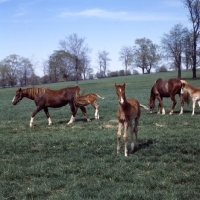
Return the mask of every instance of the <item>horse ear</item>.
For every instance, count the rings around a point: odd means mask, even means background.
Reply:
[[[20,93],[22,90],[21,88],[18,89]]]
[[[124,89],[126,85],[126,84],[125,82],[123,85]]]
[[[115,89],[117,86],[116,81],[115,83]]]

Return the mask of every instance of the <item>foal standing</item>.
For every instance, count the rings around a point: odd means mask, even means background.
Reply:
[[[183,94],[186,92],[188,92],[191,98],[193,103],[192,108],[192,115],[194,115],[194,113],[196,102],[197,101],[200,108],[200,89],[196,88],[191,85],[189,85],[186,81],[182,81],[182,85],[181,92]]]
[[[119,104],[118,105],[117,116],[119,121],[118,122],[117,142],[117,153],[119,153],[120,149],[120,145],[121,131],[124,125],[124,134],[123,136],[125,148],[124,152],[126,157],[128,153],[127,144],[128,138],[127,134],[128,128],[130,125],[131,141],[131,150],[134,150],[134,134],[135,132],[136,141],[136,145],[138,149],[138,140],[137,135],[138,129],[138,125],[140,114],[140,105],[138,101],[134,98],[126,99],[125,92],[125,88],[126,84],[125,83],[122,85],[117,85],[115,82],[115,86],[116,92],[118,96],[118,100]],[[135,120],[135,123],[133,128],[132,120]]]

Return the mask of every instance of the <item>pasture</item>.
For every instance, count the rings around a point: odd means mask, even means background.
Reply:
[[[94,108],[88,105],[87,111],[92,121],[88,123],[79,109],[74,124],[66,125],[71,116],[69,105],[56,109],[50,108],[49,111],[53,124],[49,126],[44,112],[40,111],[35,117],[33,129],[29,127],[30,117],[35,108],[34,102],[25,98],[14,107],[11,102],[17,88],[0,89],[0,199],[4,200],[41,199],[55,200],[78,199],[114,199],[118,200],[125,199],[166,199],[173,200],[200,199],[200,108],[196,105],[195,115],[191,117],[192,105],[185,105],[183,115],[179,115],[180,103],[178,95],[176,96],[177,102],[173,116],[168,115],[172,104],[170,98],[163,98],[166,115],[156,115],[158,102],[156,100],[156,109],[152,114],[141,108],[141,115],[139,123],[138,139],[140,148],[135,153],[129,152],[128,158],[124,156],[124,143],[122,139],[120,154],[116,153],[117,141],[117,119],[116,114],[118,102],[114,86],[115,82],[119,84],[126,82],[126,98],[134,97],[142,104],[147,105],[151,88],[155,80],[159,78],[167,79],[177,77],[177,72],[167,72],[148,75],[136,75],[104,79],[80,81],[81,93],[97,93],[106,99],[98,99],[100,120],[94,120]],[[200,81],[190,79],[192,71],[183,71],[182,76],[188,83],[200,89]],[[64,82],[55,84],[43,85],[37,87],[48,87],[52,89],[57,89],[74,86],[74,82]],[[130,135],[128,131],[128,148],[130,152]],[[200,77],[200,71],[197,71],[197,77]]]

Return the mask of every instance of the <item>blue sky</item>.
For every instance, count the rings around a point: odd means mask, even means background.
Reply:
[[[104,50],[108,52],[111,59],[110,65],[108,67],[111,71],[123,69],[122,63],[119,60],[119,51],[124,46],[133,46],[135,39],[146,37],[159,45],[162,37],[164,33],[168,33],[175,24],[180,23],[187,27],[191,27],[188,18],[188,10],[183,5],[182,0],[0,0],[0,61],[11,54],[15,54],[38,62],[36,70],[36,73],[41,76],[43,75],[42,64],[54,51],[59,49],[59,41],[72,34],[75,33],[81,38],[85,38],[85,42],[92,51],[90,55],[92,61],[91,65],[96,71],[97,63],[97,52]]]

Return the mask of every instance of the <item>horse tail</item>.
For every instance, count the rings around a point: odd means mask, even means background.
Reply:
[[[145,109],[148,110],[150,109],[146,106],[142,104],[140,104],[140,108],[141,107]]]
[[[185,92],[182,94],[184,102],[187,102],[185,103],[189,104],[191,99],[189,92]]]
[[[101,96],[99,96],[101,95],[96,94],[96,96],[102,99],[106,98]]]

